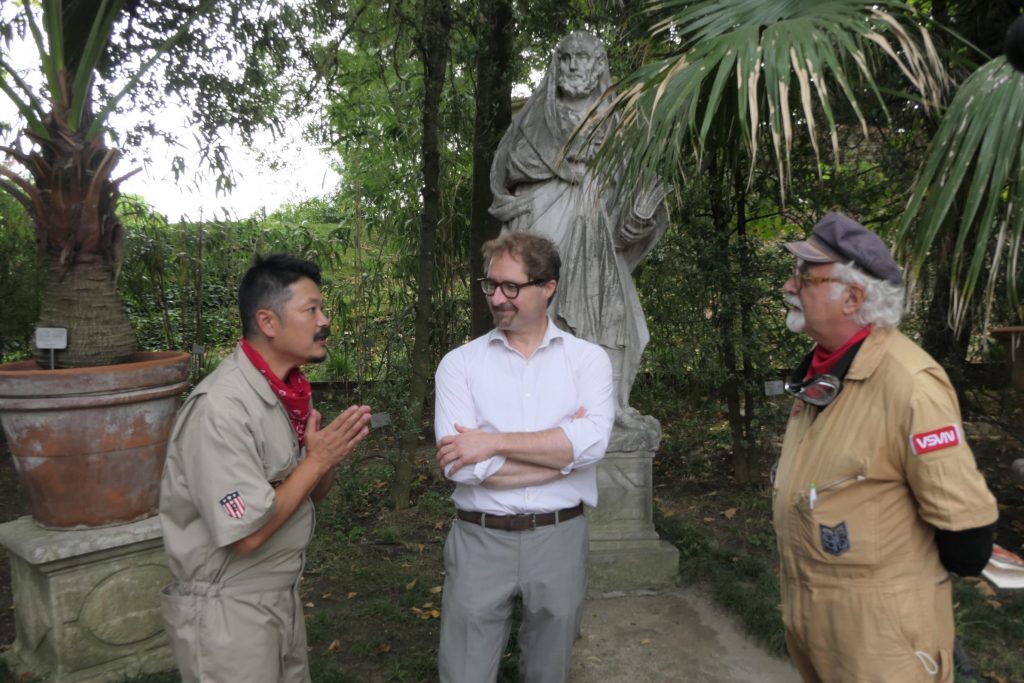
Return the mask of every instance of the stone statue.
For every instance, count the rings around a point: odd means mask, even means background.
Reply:
[[[646,191],[628,191],[617,184],[617,178],[598,177],[590,165],[612,125],[576,130],[587,125],[587,114],[603,111],[611,98],[611,80],[604,48],[597,38],[585,32],[572,32],[558,43],[543,80],[517,115],[498,146],[491,171],[491,183],[494,200],[490,210],[506,230],[528,230],[543,233],[558,245],[563,262],[561,282],[550,309],[551,318],[560,326],[607,349],[615,375],[616,425],[628,428],[648,428],[647,420],[629,406],[629,395],[649,333],[630,273],[658,242],[665,229],[664,191],[660,186]]]

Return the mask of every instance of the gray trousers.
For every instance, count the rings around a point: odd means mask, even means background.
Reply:
[[[444,546],[445,581],[443,590],[439,658],[439,672],[441,683],[485,683],[496,680],[500,660],[509,636],[515,596],[522,596],[523,617],[518,639],[520,650],[519,668],[522,679],[530,683],[563,683],[568,679],[572,647],[579,633],[586,588],[588,533],[585,516],[581,516],[566,522],[522,532],[494,530],[459,520],[455,521]]]

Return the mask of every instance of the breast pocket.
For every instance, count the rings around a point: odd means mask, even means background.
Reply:
[[[796,505],[801,535],[799,551],[802,556],[819,563],[838,566],[869,566],[877,563],[879,554],[878,525],[879,506],[872,493],[871,482],[862,473],[852,473],[802,493]]]

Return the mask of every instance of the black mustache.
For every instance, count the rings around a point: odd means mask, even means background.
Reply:
[[[322,341],[327,339],[330,335],[330,326],[325,326],[317,331],[314,337],[314,341]]]

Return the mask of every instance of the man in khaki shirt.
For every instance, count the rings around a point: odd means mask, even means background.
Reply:
[[[304,621],[297,588],[306,548],[313,531],[313,502],[324,497],[332,484],[335,466],[346,459],[368,432],[369,407],[352,405],[328,425],[321,427],[319,413],[312,408],[309,384],[299,369],[302,364],[324,360],[329,323],[323,312],[318,266],[283,253],[257,259],[242,279],[238,296],[244,335],[234,353],[196,387],[180,411],[170,439],[161,486],[160,518],[172,581],[161,593],[162,614],[183,681],[269,683],[309,681]]]
[[[949,573],[976,575],[990,555],[997,508],[965,440],[956,396],[942,367],[896,329],[903,311],[903,279],[885,244],[876,235],[845,215],[832,213],[821,219],[808,240],[784,245],[797,259],[793,275],[784,285],[788,328],[811,337],[817,344],[785,386],[795,397],[774,481],[773,516],[781,560],[782,609],[788,649],[805,682],[840,683],[952,681],[954,628]]]

